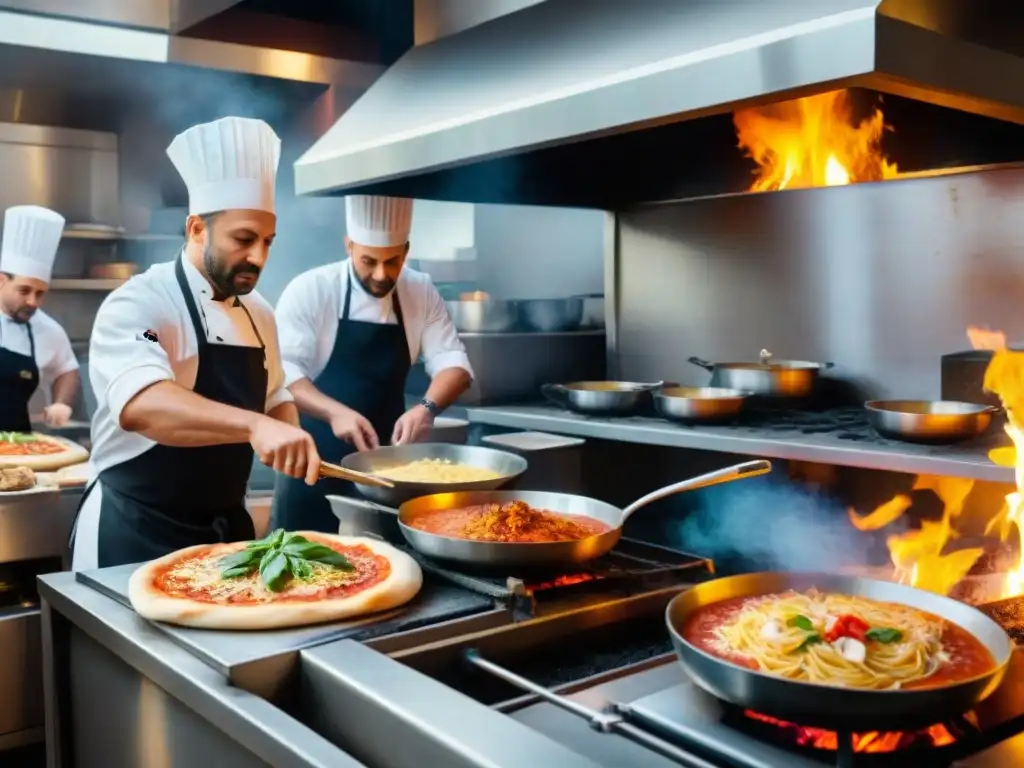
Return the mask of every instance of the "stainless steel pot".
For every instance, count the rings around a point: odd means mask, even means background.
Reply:
[[[658,413],[666,419],[688,423],[701,424],[718,424],[731,422],[738,417],[748,394],[738,390],[710,387],[665,387],[653,394],[654,404]]]
[[[949,444],[977,437],[986,431],[998,409],[989,405],[950,401],[929,401],[896,400],[892,401],[870,401],[864,404],[870,424],[881,436],[905,442],[928,444]]]
[[[421,459],[443,459],[453,463],[490,469],[499,474],[497,478],[472,482],[456,483],[431,483],[400,481],[390,481],[394,487],[389,488],[355,485],[361,495],[373,501],[395,508],[408,500],[433,494],[447,495],[462,491],[481,491],[502,488],[514,482],[528,467],[526,459],[516,454],[490,448],[443,443],[415,443],[407,445],[386,447],[350,454],[341,460],[342,467],[372,475],[382,469],[404,465]]]
[[[490,299],[480,300],[471,300],[445,301],[446,306],[453,323],[458,331],[470,333],[500,333],[514,330],[518,320],[516,302]]]
[[[800,724],[843,729],[847,731],[900,730],[923,727],[959,716],[992,693],[1003,680],[1014,646],[1004,630],[991,618],[964,603],[943,596],[894,583],[832,574],[808,573],[756,573],[714,580],[692,588],[674,598],[665,611],[668,629],[681,665],[695,682],[716,697],[740,707]],[[975,636],[992,654],[996,663],[994,670],[975,678],[933,688],[890,690],[861,690],[799,682],[753,670],[721,659],[691,644],[681,633],[689,618],[700,608],[724,600],[796,590],[806,590],[813,587],[820,590],[903,604],[935,615],[952,622]]]
[[[604,381],[583,381],[564,384],[545,384],[541,386],[541,393],[548,399],[559,406],[585,414],[630,415],[649,405],[651,401],[651,393],[662,385],[659,383],[647,383]]]
[[[834,367],[833,363],[773,359],[769,353],[762,353],[761,363],[739,362],[709,362],[697,357],[690,357],[689,362],[712,372],[710,386],[743,391],[756,395],[775,397],[805,397],[813,393],[820,371]]]
[[[655,501],[681,492],[760,475],[770,471],[771,463],[765,460],[755,460],[702,475],[657,490],[639,499],[624,509],[590,498],[571,494],[530,491],[486,491],[438,494],[415,499],[402,504],[399,509],[399,526],[408,543],[421,553],[437,559],[476,567],[509,569],[568,568],[592,560],[609,552],[621,538],[622,526],[631,514]],[[483,541],[439,535],[421,530],[411,524],[419,515],[438,510],[459,508],[483,504],[504,504],[519,500],[535,508],[567,515],[581,515],[602,521],[612,527],[605,533],[574,541],[533,543]]]
[[[530,330],[537,332],[559,332],[576,330],[580,327],[583,317],[584,302],[582,298],[565,298],[563,299],[541,299],[521,300],[517,301],[520,321]]]

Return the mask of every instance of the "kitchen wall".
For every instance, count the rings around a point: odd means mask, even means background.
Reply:
[[[1024,339],[1024,192],[1024,169],[1014,168],[958,175],[696,200],[645,208],[620,214],[616,295],[618,330],[613,375],[632,380],[676,379],[687,384],[706,384],[708,373],[686,362],[691,355],[713,360],[755,360],[763,347],[780,357],[836,362],[836,374],[854,379],[871,394],[895,398],[937,398],[940,393],[940,355],[969,348],[964,328],[974,324],[1006,331],[1010,339]]]

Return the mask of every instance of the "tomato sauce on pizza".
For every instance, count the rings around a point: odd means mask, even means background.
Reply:
[[[203,603],[235,606],[309,602],[350,597],[366,590],[386,580],[391,572],[391,564],[387,557],[376,553],[364,544],[348,546],[329,539],[310,536],[311,540],[329,547],[345,557],[352,566],[353,570],[340,570],[324,564],[312,563],[309,578],[291,578],[281,591],[271,591],[264,583],[257,569],[244,577],[226,578],[222,575],[224,558],[246,546],[242,544],[228,548],[221,544],[211,545],[208,551],[191,554],[163,566],[153,575],[153,586],[165,595]]]

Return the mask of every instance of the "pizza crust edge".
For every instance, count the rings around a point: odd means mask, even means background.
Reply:
[[[153,576],[159,570],[192,554],[210,548],[208,544],[185,548],[144,564],[134,571],[129,580],[128,597],[136,613],[143,618],[186,627],[219,630],[267,630],[310,625],[357,618],[399,607],[414,598],[421,589],[423,577],[420,566],[412,557],[389,544],[368,537],[354,537],[308,531],[297,531],[299,535],[329,538],[346,546],[364,545],[390,560],[391,572],[385,580],[350,597],[336,598],[299,603],[264,604],[245,606],[218,605],[169,596],[153,587]]]
[[[54,471],[70,465],[82,463],[89,458],[89,452],[83,447],[69,440],[56,436],[37,433],[32,433],[36,438],[61,445],[65,450],[61,453],[33,456],[12,456],[0,455],[0,468],[26,467],[36,471]]]

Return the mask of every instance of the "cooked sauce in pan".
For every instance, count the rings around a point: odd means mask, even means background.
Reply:
[[[408,524],[412,527],[438,535],[482,541],[520,543],[546,543],[578,540],[608,532],[612,526],[591,517],[563,514],[533,508],[521,501],[514,501],[504,504],[485,504],[451,509],[427,511],[419,514]]]

